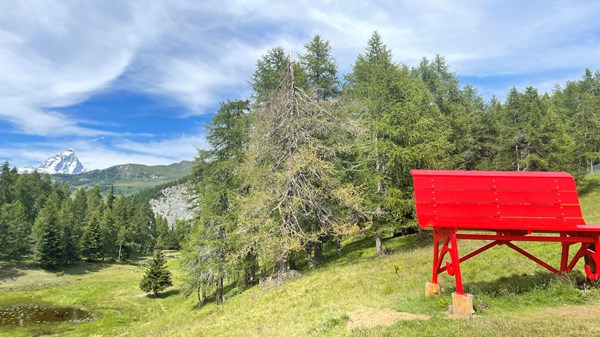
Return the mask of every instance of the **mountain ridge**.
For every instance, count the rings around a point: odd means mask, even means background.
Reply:
[[[114,186],[116,194],[123,195],[129,195],[134,194],[143,190],[169,182],[180,180],[184,180],[191,174],[193,161],[181,161],[181,162],[164,165],[153,165],[133,164],[133,163],[117,165],[104,169],[97,169],[73,175],[67,174],[55,174],[51,176],[55,181],[68,184],[72,189],[85,188],[98,185],[104,194],[112,186]]]
[[[58,153],[48,158],[36,168],[27,167],[18,169],[19,173],[30,173],[34,171],[45,174],[70,174],[68,175],[79,174],[87,171],[77,156],[72,148],[70,148],[60,153]]]

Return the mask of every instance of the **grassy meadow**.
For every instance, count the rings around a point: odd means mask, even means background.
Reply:
[[[33,336],[57,334],[67,336],[579,336],[600,335],[600,286],[581,284],[583,267],[581,262],[569,279],[558,277],[506,247],[497,247],[462,264],[465,291],[474,295],[476,315],[467,319],[457,319],[447,315],[455,282],[447,275],[440,276],[442,295],[438,298],[425,299],[424,285],[431,277],[432,238],[420,241],[415,234],[383,241],[389,254],[383,257],[373,257],[374,241],[370,238],[345,242],[342,256],[338,258],[331,247],[327,252],[327,263],[321,268],[301,270],[302,276],[289,280],[282,286],[256,286],[242,292],[236,289],[229,289],[225,296],[225,304],[219,307],[211,303],[197,309],[194,295],[186,300],[180,294],[182,274],[176,252],[167,252],[168,267],[173,273],[174,285],[155,300],[140,291],[138,286],[144,272],[143,259],[133,261],[129,264],[85,264],[56,273],[44,271],[27,262],[14,263],[0,262],[0,307],[18,304],[76,306],[90,311],[95,318],[89,322],[47,324],[25,327],[0,327],[0,336]],[[600,176],[590,179],[580,194],[583,211],[588,223],[600,223]],[[555,266],[559,264],[560,243],[517,243],[522,247],[534,253]],[[458,242],[462,254],[480,246],[481,242]]]

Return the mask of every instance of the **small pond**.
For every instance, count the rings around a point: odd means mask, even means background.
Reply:
[[[92,315],[86,311],[76,307],[53,307],[30,305],[12,305],[14,306],[0,307],[0,326],[26,326],[38,324],[75,321],[86,321],[91,319]]]

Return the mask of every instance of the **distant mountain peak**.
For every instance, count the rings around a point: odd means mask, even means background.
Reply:
[[[72,148],[68,148],[68,149],[49,158],[37,168],[37,171],[41,173],[56,174],[76,174],[85,172],[86,170],[79,160]]]

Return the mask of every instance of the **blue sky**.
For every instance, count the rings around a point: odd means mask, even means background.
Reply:
[[[330,42],[342,75],[349,72],[357,55],[362,52],[372,32],[377,30],[393,53],[395,61],[414,66],[423,57],[443,56],[462,81],[474,84],[486,99],[494,95],[503,98],[510,87],[523,88],[530,84],[542,91],[551,91],[555,84],[581,78],[585,68],[600,69],[600,1],[263,1],[259,0],[213,1],[160,0],[154,1],[120,1],[0,0],[0,159],[20,167],[37,165],[46,158],[67,148],[74,148],[86,169],[97,169],[125,163],[164,164],[193,159],[198,148],[206,148],[203,125],[208,122],[221,101],[249,97],[248,81],[258,58],[271,48],[281,45],[294,55],[302,51],[304,43],[317,33]]]

